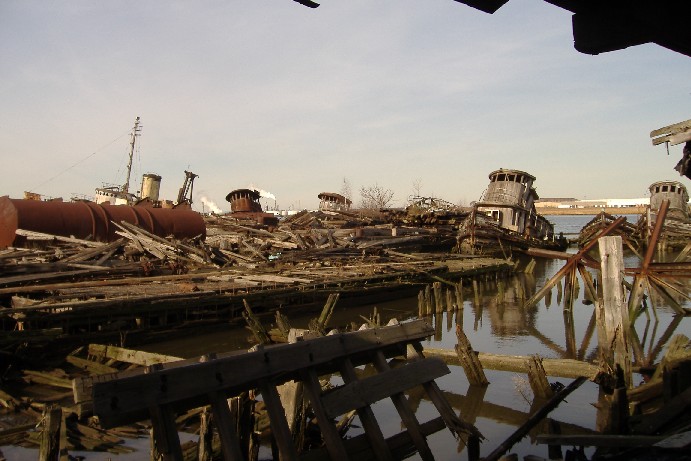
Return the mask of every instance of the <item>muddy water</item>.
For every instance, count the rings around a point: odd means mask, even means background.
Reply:
[[[570,314],[563,309],[564,300],[556,288],[533,308],[523,309],[523,303],[564,265],[562,261],[539,261],[532,275],[521,274],[504,281],[500,288],[493,280],[479,284],[480,291],[476,299],[471,287],[466,288],[463,309],[456,312],[429,317],[428,321],[435,326],[436,334],[423,347],[453,349],[456,342],[455,329],[457,324],[462,326],[475,350],[488,353],[518,355],[539,355],[545,358],[565,358],[594,359],[597,347],[597,332],[589,340],[588,327],[593,316],[593,306],[581,300],[583,284]],[[485,456],[508,437],[536,409],[531,407],[532,393],[524,374],[485,370],[491,385],[483,389],[469,386],[461,367],[450,366],[451,372],[437,381],[445,396],[462,418],[475,424],[487,439],[481,446],[481,456]],[[660,299],[655,299],[658,321],[652,316],[640,315],[635,327],[644,351],[652,361],[659,360],[669,338],[679,333],[691,336],[691,318],[673,317],[673,311]],[[198,356],[205,353],[244,349],[252,345],[249,332],[241,327],[225,331],[148,346],[147,350],[186,357]],[[598,388],[587,381],[550,414],[550,418],[561,423],[562,433],[588,433],[596,429]],[[401,320],[417,318],[417,298],[408,298],[359,308],[335,308],[331,325],[346,325],[352,322],[360,323],[376,309],[384,323],[394,317]],[[447,431],[442,431],[429,437],[430,446],[437,460],[467,459],[466,448]],[[386,437],[402,431],[400,419],[390,402],[384,400],[373,407]],[[510,450],[521,457],[530,454],[547,457],[547,446],[534,444],[534,435],[547,432],[545,426],[540,426]],[[576,233],[592,216],[552,216],[557,230],[569,234]],[[413,392],[409,397],[417,409],[418,418],[422,423],[437,416],[435,408],[421,394]],[[82,453],[89,460],[141,459],[148,454],[148,442],[139,441],[135,444],[145,452],[133,457]],[[312,315],[292,316],[287,309],[285,313],[294,327],[305,327]],[[626,256],[626,267],[636,267],[640,265],[635,256]],[[571,383],[569,378],[549,378],[550,382]],[[348,435],[360,434],[358,420]],[[683,306],[691,307],[691,303],[682,299]],[[634,382],[639,383],[642,377],[636,375]],[[635,222],[636,216],[628,219]]]

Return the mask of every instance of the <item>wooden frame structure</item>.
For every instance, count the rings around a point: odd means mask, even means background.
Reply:
[[[361,458],[384,460],[401,459],[401,450],[410,451],[411,444],[424,461],[435,459],[424,437],[447,426],[455,435],[468,435],[477,444],[482,436],[473,425],[462,422],[444,398],[434,379],[449,373],[447,365],[440,359],[424,357],[420,341],[434,334],[433,329],[421,319],[406,323],[326,336],[294,343],[265,347],[259,346],[247,353],[231,353],[157,365],[99,378],[93,385],[93,409],[105,428],[151,419],[156,449],[164,460],[182,460],[183,456],[174,418],[175,413],[206,405],[211,406],[221,441],[224,460],[244,460],[227,399],[248,389],[259,389],[266,405],[272,429],[282,460],[298,460],[298,456],[276,387],[290,380],[301,382],[319,424],[329,457],[334,460]],[[407,429],[385,440],[370,406],[374,403],[390,397]],[[441,416],[423,424],[419,423],[403,392],[422,384]],[[365,431],[362,436],[343,441],[333,422],[333,418],[356,409]],[[339,372],[345,384],[323,393],[318,377]],[[372,363],[377,371],[375,375],[359,379],[354,367]],[[413,358],[393,369],[386,359],[406,355],[409,349]]]

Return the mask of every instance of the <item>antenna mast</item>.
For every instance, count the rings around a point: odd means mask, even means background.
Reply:
[[[129,159],[127,167],[127,175],[125,184],[122,187],[122,192],[127,193],[129,192],[129,188],[133,157],[135,145],[136,136],[139,136],[141,131],[140,122],[140,117],[136,117],[134,127],[131,136],[130,144]]]

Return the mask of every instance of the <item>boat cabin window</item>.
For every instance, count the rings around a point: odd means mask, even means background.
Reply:
[[[502,222],[502,212],[498,210],[489,210],[485,213],[489,216],[494,220],[500,223]]]
[[[675,192],[676,191],[676,187],[674,186],[670,186],[670,190],[671,192]]]
[[[664,185],[666,186],[662,186],[662,192],[667,192],[668,190],[668,186]]]

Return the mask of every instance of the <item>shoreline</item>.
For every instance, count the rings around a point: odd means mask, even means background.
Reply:
[[[621,215],[639,215],[645,212],[647,208],[646,206],[635,206],[633,207],[597,207],[575,208],[538,207],[535,209],[538,213],[545,216],[556,215],[597,215],[604,211],[609,214],[618,216]]]

